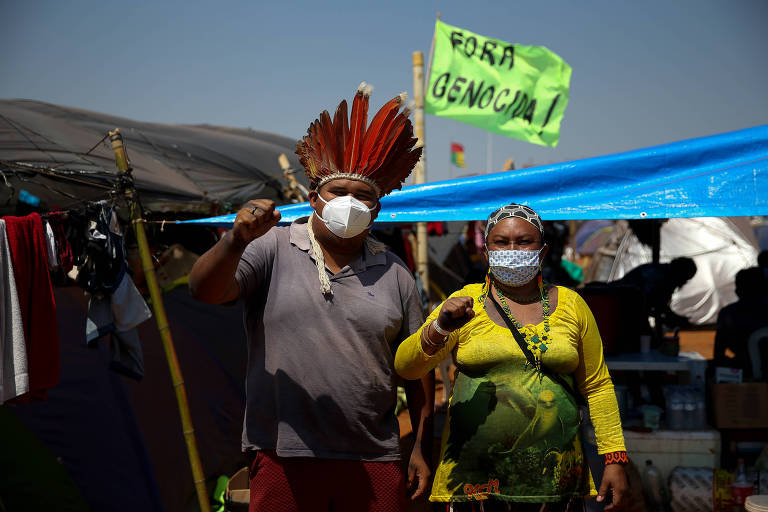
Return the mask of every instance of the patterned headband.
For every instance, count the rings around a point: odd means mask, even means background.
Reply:
[[[530,223],[538,229],[543,239],[544,233],[543,225],[539,215],[534,210],[527,206],[513,203],[498,209],[491,214],[488,219],[485,230],[486,239],[492,228],[499,222],[504,219],[512,217],[520,218]]]

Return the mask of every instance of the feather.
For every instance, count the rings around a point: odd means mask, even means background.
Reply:
[[[350,119],[349,130],[344,160],[345,164],[345,172],[354,172],[355,159],[358,151],[360,142],[359,139],[360,134],[359,132],[360,120],[362,112],[362,105],[363,95],[361,89],[364,83],[359,88],[353,100]]]
[[[370,164],[372,158],[375,154],[375,147],[380,147],[381,143],[387,136],[387,127],[391,122],[399,110],[401,103],[401,96],[397,96],[388,102],[377,112],[366,131],[361,153],[361,161]],[[371,168],[369,164],[363,171],[370,171]]]
[[[347,108],[347,104],[346,100],[342,100],[335,112],[333,122],[333,126],[335,133],[335,137],[337,145],[337,158],[338,170],[343,172],[345,163],[344,159],[348,129]]]
[[[379,109],[368,127],[367,122],[370,95],[373,88],[364,82],[357,89],[351,108],[351,116],[347,117],[348,105],[346,100],[341,100],[332,118],[325,110],[310,125],[305,136],[297,142],[296,153],[310,181],[316,184],[325,179],[332,179],[335,174],[341,172],[359,175],[361,179],[365,177],[378,187],[380,193],[385,194],[396,188],[401,188],[403,182],[421,157],[423,149],[416,146],[417,140],[413,136],[413,127],[409,119],[410,106],[406,106],[407,97],[404,92],[392,99]]]
[[[329,112],[325,110],[321,113],[319,121],[324,143],[324,161],[327,161],[327,170],[334,172],[338,172],[340,168],[338,164],[337,153],[338,147],[330,117]]]

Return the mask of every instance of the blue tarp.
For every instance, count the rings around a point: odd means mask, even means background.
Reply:
[[[605,156],[518,170],[411,186],[394,192],[381,200],[382,208],[376,222],[458,221],[485,220],[492,211],[502,205],[515,202],[531,205],[545,220],[588,219],[620,219],[768,215],[768,125]],[[283,222],[290,222],[311,212],[308,203],[280,207]],[[183,222],[226,227],[231,226],[235,218],[235,214]]]

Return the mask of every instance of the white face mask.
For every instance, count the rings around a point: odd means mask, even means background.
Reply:
[[[540,268],[540,255],[543,248],[539,250],[498,250],[488,251],[489,265],[491,272],[496,280],[503,284],[514,287],[523,285],[531,281],[537,274]]]
[[[332,233],[341,238],[351,238],[365,231],[371,224],[371,213],[375,208],[369,208],[363,203],[350,195],[340,196],[328,201],[324,200],[318,193],[318,198],[326,204],[322,210],[322,216],[318,216]]]

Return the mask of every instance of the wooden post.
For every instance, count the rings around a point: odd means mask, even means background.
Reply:
[[[141,209],[136,196],[136,191],[132,187],[126,191],[131,205],[131,220],[134,227],[143,269],[149,290],[154,314],[163,345],[177,399],[180,415],[190,463],[201,512],[211,512],[210,501],[205,484],[205,479],[198,451],[183,379],[174,346],[162,298],[162,294],[157,280],[144,227]],[[130,168],[122,137],[117,129],[109,134],[118,169],[122,172],[130,172]]]
[[[419,145],[423,146],[422,155],[413,172],[413,185],[423,184],[425,180],[426,152],[425,143],[424,110],[424,59],[423,52],[413,52],[414,103],[414,131]],[[416,228],[416,238],[417,242],[416,261],[417,272],[421,280],[424,293],[429,297],[428,247],[427,222],[418,222]]]

